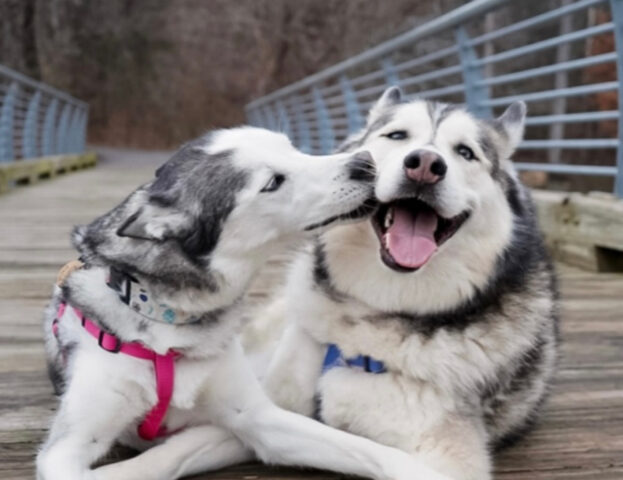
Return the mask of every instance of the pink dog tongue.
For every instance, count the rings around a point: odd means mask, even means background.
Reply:
[[[387,232],[387,247],[394,260],[400,265],[406,268],[418,268],[425,264],[438,247],[433,236],[437,226],[437,215],[429,210],[421,211],[414,214],[405,209],[394,208],[393,221]]]

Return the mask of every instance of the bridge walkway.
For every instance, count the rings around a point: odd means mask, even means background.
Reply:
[[[34,478],[33,459],[57,403],[46,375],[40,323],[42,311],[59,267],[76,254],[69,246],[69,233],[72,225],[87,222],[115,204],[141,182],[150,179],[156,166],[167,158],[166,153],[145,153],[138,151],[101,150],[99,167],[40,183],[32,187],[16,189],[0,198],[0,479],[22,480]],[[541,422],[527,437],[498,456],[496,462],[496,478],[505,480],[572,479],[621,480],[623,472],[623,275],[591,273],[559,265],[562,293],[562,357],[559,372]],[[250,464],[196,477],[202,479],[239,479],[243,480],[311,478],[334,479],[339,477],[328,473],[272,468]],[[255,285],[254,298],[264,297],[279,274],[277,265],[273,265]],[[123,456],[127,452],[119,451],[114,455]]]

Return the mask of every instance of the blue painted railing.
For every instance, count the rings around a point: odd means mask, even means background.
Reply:
[[[0,65],[0,163],[16,161],[16,160],[71,153],[82,153],[85,149],[86,131],[89,109],[86,103],[78,100],[67,94]]]
[[[466,103],[476,114],[486,117],[496,113],[518,98],[528,102],[531,117],[527,120],[526,139],[521,146],[523,151],[530,151],[529,160],[515,163],[518,169],[578,175],[614,177],[614,193],[623,198],[623,147],[618,146],[623,136],[623,121],[615,128],[612,123],[618,121],[623,110],[623,104],[600,106],[598,100],[607,94],[622,97],[623,83],[613,78],[623,79],[623,0],[559,0],[557,5],[539,0],[473,0],[465,5],[333,66],[249,103],[245,110],[250,123],[286,133],[300,149],[313,153],[327,153],[350,134],[362,127],[365,114],[374,101],[388,85],[400,85],[409,96]],[[595,39],[604,40],[603,45],[613,44],[612,48],[597,48],[587,53],[588,47]],[[597,67],[607,69],[603,72],[592,79],[586,73]],[[598,161],[585,161],[588,150],[598,153]],[[546,153],[551,156],[538,162]]]

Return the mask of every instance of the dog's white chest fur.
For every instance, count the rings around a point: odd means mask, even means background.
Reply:
[[[108,380],[109,387],[123,391],[128,398],[136,399],[148,409],[158,401],[155,369],[152,361],[119,353],[111,353],[100,348],[96,340],[82,328],[79,318],[73,309],[67,309],[60,321],[60,333],[66,341],[76,342],[78,351],[73,363],[72,375],[87,376],[96,372]],[[170,404],[170,413],[177,409],[193,409],[203,389],[209,388],[209,377],[214,373],[215,363],[207,359],[195,360],[182,357],[175,360],[173,391]],[[223,342],[227,342],[227,338],[222,338]]]
[[[290,273],[286,306],[289,318],[325,352],[327,344],[336,343],[346,358],[363,354],[383,361],[389,372],[381,374],[370,374],[351,368],[334,368],[318,377],[315,386],[322,420],[328,424],[412,452],[422,449],[421,432],[426,432],[426,442],[435,443],[437,438],[445,438],[449,430],[472,428],[465,420],[481,409],[479,397],[475,394],[485,383],[499,380],[501,365],[530,348],[542,326],[542,319],[552,308],[551,298],[545,293],[539,298],[533,295],[529,312],[519,307],[516,315],[509,309],[510,316],[496,318],[495,328],[491,328],[483,311],[483,323],[476,322],[463,329],[440,330],[431,336],[397,314],[374,308],[347,295],[339,296],[340,291],[327,292],[314,276],[313,255],[301,255]],[[291,389],[285,377],[292,376],[290,368],[297,359],[292,359],[287,376],[277,368],[270,373],[267,387],[280,404],[297,411],[309,411],[309,406],[301,402],[297,393],[301,385],[294,382]],[[307,357],[315,365],[297,365],[297,369],[318,370],[323,356]],[[386,285],[376,285],[377,289],[389,297],[391,293]],[[306,356],[304,350],[300,348],[297,355]]]

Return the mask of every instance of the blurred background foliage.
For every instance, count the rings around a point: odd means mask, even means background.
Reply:
[[[460,0],[417,1],[411,0],[373,1],[369,0],[0,0],[0,63],[67,91],[91,104],[89,139],[91,143],[149,148],[172,147],[212,127],[229,126],[245,122],[243,105],[253,98],[308,75],[464,3]]]

